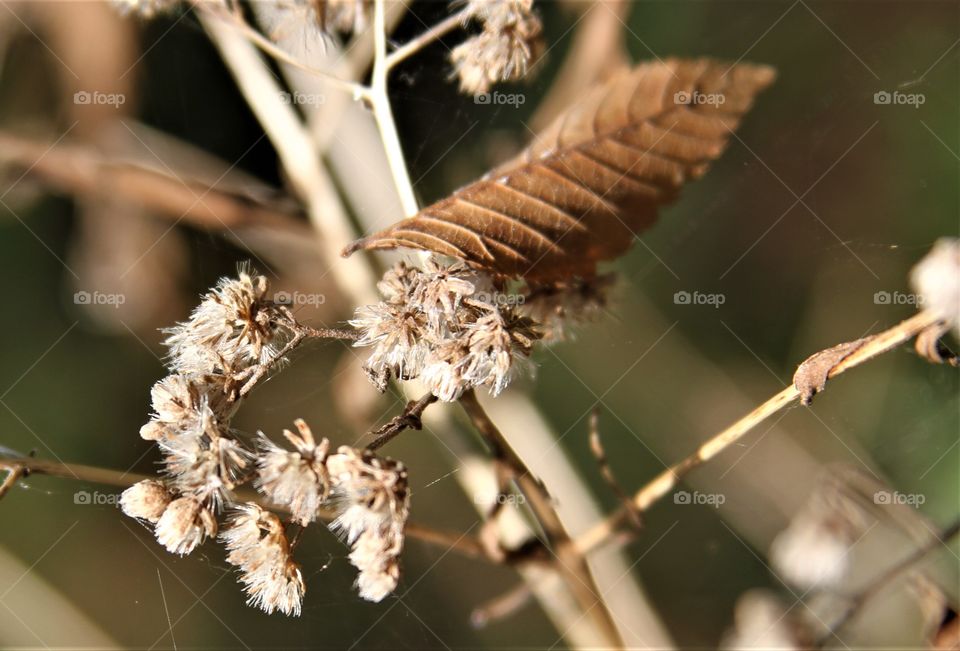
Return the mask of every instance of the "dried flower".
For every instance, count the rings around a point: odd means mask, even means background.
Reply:
[[[474,0],[468,4],[468,15],[481,21],[484,30],[478,35],[468,39],[453,49],[450,56],[462,91],[469,94],[487,93],[493,84],[502,81],[516,80],[526,75],[531,61],[541,47],[539,38],[543,29],[540,20],[532,11],[532,0]]]
[[[143,480],[124,490],[121,496],[120,506],[123,512],[128,516],[145,520],[155,523],[160,519],[172,499],[170,492],[162,482],[155,480]]]
[[[849,554],[852,546],[866,529],[866,515],[858,504],[844,492],[841,485],[834,481],[829,481],[819,487],[807,503],[795,516],[788,527],[775,538],[770,550],[770,558],[778,573],[786,580],[806,589],[819,589],[835,587],[843,580],[848,570],[850,561]]]
[[[287,313],[268,299],[269,287],[267,278],[241,270],[237,279],[222,278],[214,289],[206,295],[187,321],[167,331],[170,335],[164,343],[170,348],[170,365],[172,370],[182,374],[210,374],[231,375],[257,364],[265,363],[273,359],[289,333]]]
[[[351,563],[359,570],[357,585],[360,596],[370,601],[379,602],[396,588],[399,576],[399,556],[403,547],[403,531],[409,511],[409,492],[405,467],[401,463],[377,456],[369,451],[360,451],[344,446],[328,458],[327,465],[334,491],[333,496],[339,515],[329,526],[353,547],[350,556]]]
[[[932,250],[911,271],[911,284],[921,297],[924,308],[932,311],[942,318],[960,338],[960,240],[953,238],[942,238],[935,243]]]
[[[806,625],[795,617],[774,595],[762,590],[751,590],[740,597],[737,601],[734,615],[735,629],[723,641],[720,648],[735,651],[743,649],[790,650],[811,648],[812,637]]]
[[[295,421],[298,434],[284,429],[284,435],[296,451],[288,451],[275,444],[261,433],[261,446],[262,452],[257,461],[259,474],[257,486],[273,503],[290,508],[294,520],[305,526],[316,518],[319,509],[329,495],[330,489],[328,474],[325,464],[330,445],[326,437],[317,444],[310,429],[301,418]]]
[[[227,420],[233,407],[228,401],[222,377],[203,375],[179,375],[173,374],[166,377],[155,383],[151,391],[152,403],[154,414],[151,421],[142,427],[140,431],[141,437],[147,440],[161,440],[175,436],[180,433],[193,431],[202,426],[203,417],[207,410],[220,419]]]
[[[292,558],[290,546],[279,518],[274,514],[264,510],[254,502],[239,506],[231,524],[221,536],[228,551],[227,562],[239,568],[241,573],[240,580],[249,596],[248,604],[254,605],[269,614],[277,610],[287,615],[299,616],[305,589],[300,567]]]
[[[171,502],[166,508],[157,522],[155,531],[158,542],[166,548],[169,552],[184,555],[191,553],[207,536],[215,536],[217,531],[217,523],[212,511],[197,499],[193,497],[181,497]]]
[[[361,331],[361,336],[353,345],[358,346],[375,346],[365,366],[377,385],[382,385],[382,391],[391,375],[403,379],[416,377],[420,373],[426,348],[423,344],[426,322],[426,316],[419,310],[408,305],[381,302],[375,305],[362,306],[356,310],[355,317],[350,324]]]
[[[426,261],[424,270],[417,270],[402,264],[387,272],[379,286],[386,300],[376,305],[359,308],[351,324],[362,332],[355,346],[376,346],[364,366],[375,383],[382,391],[391,375],[404,379],[420,378],[439,398],[448,401],[456,400],[468,387],[487,386],[495,396],[506,387],[515,371],[518,360],[529,356],[533,343],[538,337],[528,319],[522,318],[512,304],[498,305],[492,279],[468,268],[462,263],[443,264],[432,258]]]
[[[215,508],[219,508],[241,473],[248,465],[251,455],[240,443],[231,436],[229,430],[206,405],[201,404],[195,425],[191,429],[178,431],[174,436],[164,437],[159,442],[164,454],[164,468],[172,486],[178,493],[191,495],[204,502],[208,502]]]

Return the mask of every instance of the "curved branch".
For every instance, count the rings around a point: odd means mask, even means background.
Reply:
[[[744,436],[765,420],[802,397],[801,391],[794,385],[790,385],[763,403],[748,414],[703,444],[696,452],[666,469],[637,492],[632,499],[638,513],[642,513],[673,490],[685,476],[714,457]],[[923,311],[897,325],[874,336],[830,369],[827,378],[831,378],[874,358],[917,336],[923,331],[939,322],[940,318],[932,311]],[[582,534],[576,541],[577,548],[584,553],[592,551],[612,537],[619,527],[629,516],[629,512],[622,507],[610,516]]]

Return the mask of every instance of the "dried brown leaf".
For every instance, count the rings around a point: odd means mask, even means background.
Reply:
[[[470,265],[503,276],[546,282],[595,275],[597,261],[613,259],[628,250],[634,236],[653,224],[658,206],[674,200],[684,182],[702,176],[711,161],[720,155],[742,115],[751,107],[755,94],[771,83],[776,73],[769,67],[742,63],[732,64],[702,59],[649,62],[614,74],[608,81],[585,92],[582,99],[554,121],[523,152],[475,182],[386,229],[351,244],[343,254],[362,249],[416,248],[463,259]]]
[[[802,404],[809,405],[815,394],[823,391],[833,369],[841,362],[871,339],[871,336],[853,341],[842,343],[814,354],[801,363],[794,374],[793,382],[800,394]]]

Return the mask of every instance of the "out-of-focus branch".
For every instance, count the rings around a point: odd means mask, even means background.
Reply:
[[[279,154],[283,166],[296,192],[305,203],[331,274],[345,293],[362,304],[376,302],[375,279],[371,269],[358,259],[343,259],[338,256],[343,243],[354,239],[350,222],[338,197],[333,182],[318,156],[308,131],[291,105],[283,102],[280,88],[257,50],[244,36],[215,18],[201,14],[201,21],[221,53],[237,84]]]
[[[89,146],[61,144],[55,146],[0,130],[0,167],[15,170],[67,194],[95,196],[114,199],[119,198],[141,205],[169,219],[185,221],[204,230],[218,231],[236,227],[255,226],[307,236],[311,231],[308,225],[291,213],[257,203],[250,197],[236,195],[191,178],[189,174],[175,175],[100,152]]]

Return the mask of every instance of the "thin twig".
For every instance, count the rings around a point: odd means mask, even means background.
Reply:
[[[491,622],[503,619],[515,613],[529,602],[533,596],[530,586],[525,583],[519,583],[506,592],[498,596],[484,604],[474,609],[471,615],[471,623],[476,629],[485,627]]]
[[[623,508],[627,510],[628,516],[634,527],[639,530],[643,525],[642,517],[639,511],[634,506],[630,496],[626,493],[616,478],[610,466],[600,437],[599,426],[599,409],[594,409],[591,413],[589,421],[589,439],[591,450],[598,464],[602,476],[612,491],[622,503]]]
[[[708,461],[736,442],[765,420],[799,399],[802,393],[792,384],[757,407],[748,414],[703,444],[696,452],[665,470],[633,495],[632,501],[637,511],[643,513],[653,504],[671,492],[687,474]],[[940,320],[937,315],[929,311],[923,311],[897,325],[876,335],[832,368],[827,377],[831,378],[880,355],[911,339]],[[623,507],[579,536],[576,541],[576,547],[584,553],[592,551],[610,538],[627,516],[627,510]]]
[[[464,24],[469,19],[471,12],[467,7],[451,15],[393,51],[386,58],[386,66],[389,70],[416,53]]]
[[[873,598],[902,573],[917,564],[936,549],[948,542],[960,532],[960,519],[956,519],[945,528],[932,540],[915,550],[900,561],[890,567],[873,580],[864,588],[851,598],[849,606],[841,616],[831,624],[828,630],[819,640],[816,647],[821,647],[850,623],[869,600]]]
[[[68,464],[40,458],[24,457],[0,456],[0,467],[20,473],[11,484],[29,474],[43,475],[125,488],[143,480],[156,479],[153,475],[146,475],[78,464]],[[484,549],[476,537],[437,529],[414,522],[407,522],[405,529],[405,535],[445,550],[451,549],[471,558],[480,559],[488,559]],[[279,509],[278,505],[271,503],[252,490],[240,490],[235,493],[236,501],[255,502],[268,509]],[[318,518],[326,523],[336,518],[333,512],[321,511]],[[525,563],[528,559],[517,557],[511,557],[508,562]],[[0,497],[8,489],[9,476],[4,481]]]
[[[376,450],[380,448],[406,429],[422,430],[423,424],[421,418],[427,407],[437,401],[437,397],[432,392],[428,392],[421,398],[407,403],[402,413],[392,419],[383,426],[370,432],[375,439],[366,447],[371,450]]]
[[[24,467],[18,464],[0,464],[0,470],[4,470],[7,473],[0,485],[0,499],[2,499],[12,488],[21,477],[23,477],[26,471]]]

